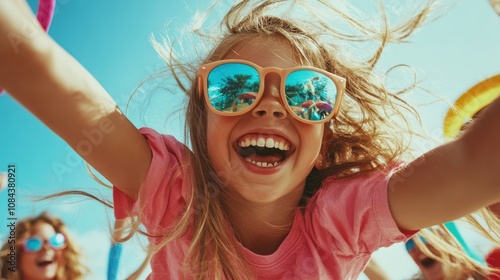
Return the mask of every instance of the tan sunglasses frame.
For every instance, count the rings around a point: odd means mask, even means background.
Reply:
[[[264,85],[264,81],[267,74],[274,73],[279,74],[281,79],[280,90],[280,95],[283,107],[285,108],[288,113],[301,122],[309,124],[321,124],[327,122],[338,115],[342,101],[346,85],[346,79],[319,68],[308,66],[299,66],[290,68],[266,67],[265,68],[251,62],[245,60],[233,59],[228,59],[226,60],[221,60],[201,65],[198,70],[197,74],[198,84],[198,94],[200,98],[202,94],[204,94],[206,103],[209,109],[216,114],[224,116],[237,116],[242,115],[250,111],[256,107],[263,95]],[[239,63],[248,65],[256,69],[260,78],[259,91],[255,100],[252,104],[243,110],[238,112],[225,112],[216,110],[209,101],[208,90],[208,84],[207,82],[209,73],[216,67],[228,63]],[[334,83],[337,89],[337,94],[334,107],[331,114],[327,118],[317,121],[312,121],[298,117],[296,114],[288,104],[286,99],[285,88],[286,77],[291,73],[298,70],[310,70],[321,73],[331,79]]]

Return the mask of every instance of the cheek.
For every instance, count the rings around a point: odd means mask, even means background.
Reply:
[[[23,274],[28,274],[29,276],[29,272],[32,271],[33,266],[35,266],[35,254],[29,254],[23,253],[20,257],[20,268]]]
[[[298,130],[301,131],[302,138],[301,141],[303,143],[304,147],[311,156],[317,157],[321,149],[321,146],[323,142],[323,135],[324,129],[322,125],[303,125],[298,127]]]
[[[63,263],[64,259],[64,251],[56,251],[55,256],[56,254],[57,261],[57,265],[59,266]]]
[[[414,249],[409,252],[410,257],[414,260],[415,263],[418,263],[417,256],[418,254],[417,249]]]
[[[241,159],[233,147],[235,140],[231,136],[237,126],[241,123],[242,119],[238,117],[219,116],[209,112],[207,115],[207,148],[210,161],[216,173],[217,177],[227,184],[238,174],[242,172],[242,166],[240,163]]]
[[[427,246],[427,247],[430,251],[432,253],[437,256],[441,256],[440,252],[437,249],[430,245]]]
[[[207,120],[207,148],[209,152],[213,150],[218,148],[218,145],[222,144],[221,141],[224,136],[225,130],[224,132],[224,127],[219,125],[221,123],[220,118],[219,116],[211,116],[209,113]]]
[[[229,135],[230,129],[226,116],[226,118],[209,113],[207,117],[207,145],[208,155],[215,169],[218,173],[228,169],[230,143],[229,142]]]
[[[223,126],[219,125],[221,122],[220,117],[209,113],[207,117],[207,147],[209,155],[212,161],[216,155],[223,152],[223,147],[227,145],[227,136],[225,136],[226,131]]]
[[[324,130],[324,126],[322,125],[318,125],[320,126],[315,126],[312,133],[316,142],[316,146],[320,149],[323,142]]]

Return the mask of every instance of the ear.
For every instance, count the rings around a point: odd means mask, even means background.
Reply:
[[[333,128],[333,124],[331,120],[330,122],[324,124],[324,130],[322,142],[320,151],[316,159],[315,167],[319,170],[321,170],[329,167],[331,164],[329,157],[329,148],[331,141],[333,141],[334,137]]]

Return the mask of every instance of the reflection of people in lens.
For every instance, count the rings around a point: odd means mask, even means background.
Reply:
[[[235,112],[241,111],[245,109],[247,107],[252,105],[255,100],[257,96],[257,94],[253,92],[248,92],[241,94],[234,99],[232,106],[232,111]]]
[[[303,112],[301,115],[310,120],[320,120],[325,118],[330,114],[333,109],[333,106],[327,102],[322,101],[318,101],[308,100],[302,103],[302,107],[304,108]]]
[[[316,100],[318,99],[315,91],[315,82],[319,80],[319,77],[317,76],[308,80],[304,85],[304,89],[307,94],[307,100]]]
[[[309,120],[320,120],[322,119],[321,115],[319,111],[315,105],[311,105],[313,106],[310,106],[308,112],[308,116]]]
[[[82,264],[80,260],[80,253],[70,236],[64,223],[59,219],[51,216],[46,213],[44,213],[34,218],[24,219],[17,223],[15,230],[15,247],[10,247],[14,244],[7,240],[2,248],[0,262],[2,279],[44,280],[51,279],[83,279],[88,270]],[[9,254],[15,253],[15,269],[10,266],[10,258]],[[13,252],[10,248],[15,248]]]

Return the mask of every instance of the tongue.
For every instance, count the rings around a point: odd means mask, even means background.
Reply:
[[[283,161],[285,157],[285,152],[279,150],[274,148],[256,147],[248,147],[246,148],[240,148],[239,151],[240,155],[244,158],[247,158],[253,161],[258,162],[274,163]]]

